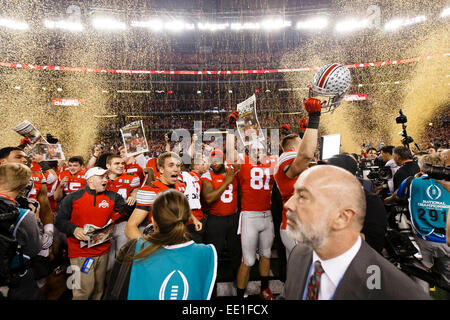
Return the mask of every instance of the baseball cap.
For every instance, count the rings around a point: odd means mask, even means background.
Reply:
[[[354,176],[357,172],[357,163],[355,159],[351,156],[346,154],[337,154],[327,159],[318,161],[318,165],[319,164],[333,165],[339,167],[348,171]]]
[[[108,170],[103,169],[99,167],[93,167],[87,171],[85,175],[85,179],[87,180],[91,177],[96,176],[101,176],[108,172],[106,171]]]

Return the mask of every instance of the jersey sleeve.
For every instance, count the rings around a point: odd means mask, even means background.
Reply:
[[[282,154],[279,159],[278,167],[275,172],[274,177],[277,182],[278,185],[282,185],[284,182],[291,180],[287,177],[286,173],[293,161],[295,160],[296,154],[295,152],[288,152]]]
[[[150,189],[144,187],[140,189],[139,189],[137,193],[136,200],[136,208],[148,211],[150,211],[156,197],[156,192]]]
[[[281,170],[285,173],[289,168],[289,167],[295,159],[297,155],[298,154],[294,151],[289,151],[291,152],[286,152],[281,155],[278,162],[278,168],[277,173]]]

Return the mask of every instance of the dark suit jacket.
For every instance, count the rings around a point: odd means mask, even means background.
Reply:
[[[363,239],[361,247],[353,260],[348,267],[334,295],[334,300],[392,300],[396,299],[403,300],[432,299],[429,295],[425,293],[423,289],[404,273],[397,268],[369,246]],[[280,299],[297,300],[301,300],[303,296],[303,292],[305,287],[310,266],[312,262],[312,248],[300,244],[295,247],[290,255],[287,268],[287,279]],[[369,289],[367,283],[374,284],[373,278],[377,272],[373,271],[379,266],[380,283],[379,289]]]

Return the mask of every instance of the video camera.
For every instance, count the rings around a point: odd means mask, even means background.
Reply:
[[[375,188],[379,188],[381,185],[382,189],[378,195],[382,199],[386,198],[389,194],[389,189],[388,180],[392,179],[392,170],[388,167],[371,166],[367,166],[363,171],[362,177],[371,180]]]
[[[373,181],[373,182],[376,186],[381,185],[388,182],[386,181],[390,179],[393,177],[391,169],[389,167],[385,167],[373,166],[369,168],[370,172],[368,173],[367,178]]]
[[[423,168],[422,169],[426,175],[427,174],[430,178],[437,180],[441,180],[450,181],[450,167],[438,166],[434,166],[429,163],[425,163]]]

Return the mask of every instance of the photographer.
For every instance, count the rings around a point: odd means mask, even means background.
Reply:
[[[416,162],[414,162],[413,157],[411,151],[407,148],[403,146],[399,146],[393,149],[393,158],[395,162],[400,168],[398,169],[393,177],[393,190],[397,190],[401,183],[407,178],[413,176],[418,173],[420,169]]]
[[[389,189],[389,193],[391,194],[395,191],[394,188],[393,177],[399,168],[399,167],[395,162],[393,158],[393,154],[394,146],[384,146],[381,150],[381,158],[384,162],[385,163],[384,168],[389,168],[391,171],[391,178],[387,179],[387,184]],[[383,186],[379,186],[376,191],[377,195],[381,193],[383,189]]]
[[[450,286],[450,249],[447,245],[446,230],[448,210],[450,206],[450,177],[447,169],[443,167],[444,161],[436,155],[424,155],[419,159],[420,173],[416,177],[412,177],[405,179],[391,199],[409,199],[409,206],[412,224],[416,237],[416,241],[420,248],[423,258],[422,263],[428,268],[435,267],[442,276],[446,284]],[[428,291],[428,285],[426,282],[423,286]]]

